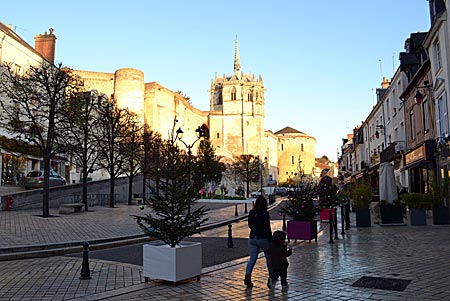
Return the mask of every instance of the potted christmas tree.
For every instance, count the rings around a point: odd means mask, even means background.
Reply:
[[[279,212],[289,216],[293,219],[287,222],[287,236],[288,240],[308,240],[310,243],[313,238],[317,243],[317,220],[314,219],[317,208],[316,209],[313,202],[317,197],[317,186],[312,181],[302,182],[302,185],[290,195],[288,200],[284,206]]]
[[[153,212],[139,216],[134,216],[144,233],[157,240],[144,245],[143,273],[146,281],[150,279],[159,279],[175,282],[193,277],[199,278],[202,266],[201,259],[201,243],[187,242],[182,240],[199,232],[199,227],[207,220],[204,206],[192,211],[191,207],[194,203],[195,191],[188,181],[188,175],[190,164],[187,160],[190,156],[181,151],[173,141],[166,141],[161,144],[159,160],[159,166],[155,171],[150,187],[152,194],[146,203],[147,207],[151,208]],[[141,209],[146,209],[143,205]]]

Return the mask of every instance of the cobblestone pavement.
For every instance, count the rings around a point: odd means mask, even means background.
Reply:
[[[141,211],[138,206],[130,206],[118,203],[115,208],[101,207],[101,206],[90,208],[90,212],[62,215],[58,214],[58,208],[50,208],[50,215],[53,217],[42,218],[42,210],[0,211],[0,254],[2,248],[21,247],[36,245],[44,245],[61,243],[89,241],[111,239],[141,235],[142,232],[132,215],[142,215],[147,211]],[[206,226],[227,220],[235,217],[235,206],[216,206],[212,204],[208,206],[214,209],[214,214],[209,214]],[[244,204],[238,204],[238,216],[244,216]]]
[[[427,226],[400,226],[384,227],[377,225],[367,228],[357,228],[353,226],[344,237],[330,244],[327,224],[320,224],[322,230],[317,243],[291,243],[294,247],[289,266],[288,276],[289,288],[283,291],[279,283],[272,291],[266,287],[267,273],[263,257],[258,261],[252,276],[255,287],[247,290],[243,284],[247,257],[224,264],[203,269],[200,281],[190,280],[175,285],[159,281],[143,282],[142,267],[134,265],[102,260],[90,260],[91,280],[80,280],[81,263],[80,259],[63,256],[5,261],[0,261],[0,300],[450,300],[450,225],[434,226],[430,220]],[[110,221],[110,227],[117,223],[123,228],[134,225],[134,221],[128,224],[129,215],[135,207],[123,206],[112,210],[107,208],[79,215],[100,223],[104,219]],[[363,276],[368,276],[411,281],[404,291],[355,287],[351,285]],[[101,227],[93,229],[92,237],[114,232],[104,223]],[[63,217],[47,219],[58,221],[52,227],[63,227],[70,224],[69,220],[61,221],[76,215],[69,215]],[[216,211],[218,218],[230,217],[230,211]],[[134,233],[135,229],[121,229],[120,234]],[[26,230],[21,226],[15,226],[15,231],[19,234]],[[209,230],[201,235],[216,235],[217,230]],[[274,227],[279,228],[282,221],[274,221]],[[241,230],[236,235],[244,235],[245,230]],[[14,231],[10,230],[9,234],[14,238]],[[3,228],[3,211],[0,216]],[[41,221],[31,224],[41,226]],[[40,242],[38,235],[35,242]],[[124,217],[113,217],[117,214]],[[9,223],[16,221],[10,219]]]

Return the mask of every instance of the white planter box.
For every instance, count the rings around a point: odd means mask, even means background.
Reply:
[[[180,246],[173,248],[161,241],[155,241],[143,245],[143,273],[146,282],[150,279],[154,279],[165,280],[175,282],[194,277],[200,278],[202,270],[202,252],[201,243],[191,242],[180,242]]]

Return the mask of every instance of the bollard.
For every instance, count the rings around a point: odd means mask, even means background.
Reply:
[[[286,224],[286,214],[283,214],[283,221],[282,230],[286,232],[287,227]]]
[[[329,228],[330,236],[329,243],[334,243],[333,240],[333,221],[332,212],[332,208],[330,208],[328,209],[329,213]]]
[[[235,206],[235,216],[238,216],[238,208],[236,203]]]
[[[89,243],[87,242],[83,242],[83,246],[84,250],[83,253],[83,257],[81,273],[79,279],[84,280],[91,279],[90,273],[89,262],[88,264],[89,249],[88,251]]]
[[[245,201],[245,213],[248,213],[247,204]]]
[[[9,194],[6,198],[6,206],[5,211],[12,211],[12,206],[14,202],[14,200],[12,196],[10,195]]]
[[[344,205],[345,204],[341,203],[341,230],[342,228],[341,233],[341,234],[344,238],[345,230],[344,232],[345,224],[345,212]]]
[[[334,239],[337,240],[339,239],[338,235],[338,231],[337,214],[337,208],[333,208],[334,214],[333,224],[334,228]]]
[[[229,224],[228,227],[228,240],[227,244],[228,248],[233,248],[232,232],[232,224]]]
[[[350,200],[347,200],[347,204],[345,206],[345,211],[346,213],[345,218],[345,222],[346,226],[345,229],[348,230],[350,229],[350,209],[351,203],[350,205]]]

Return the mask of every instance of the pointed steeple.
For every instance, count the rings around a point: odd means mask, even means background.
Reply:
[[[240,72],[240,67],[241,69],[240,62],[239,52],[238,43],[238,39],[236,34],[235,48],[235,52],[234,67],[234,71],[235,73]]]

